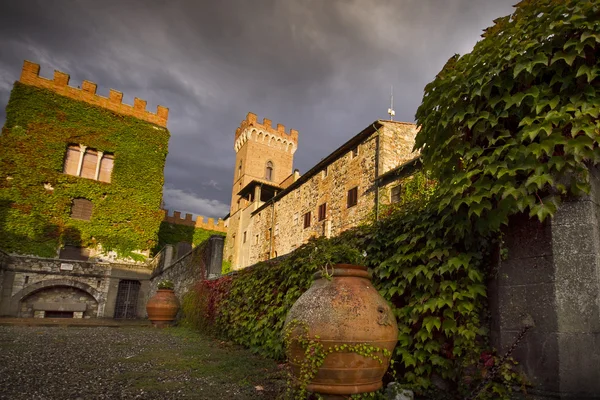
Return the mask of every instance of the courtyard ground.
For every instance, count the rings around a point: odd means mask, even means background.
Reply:
[[[276,399],[285,388],[285,372],[272,360],[261,358],[233,344],[207,337],[183,328],[156,329],[146,326],[54,326],[28,326],[24,324],[0,324],[0,399],[61,399]]]

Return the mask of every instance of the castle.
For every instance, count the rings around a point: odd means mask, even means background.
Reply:
[[[146,257],[154,244],[165,213],[160,209],[164,179],[163,173],[168,147],[169,133],[166,127],[169,109],[159,105],[155,113],[146,110],[146,101],[135,97],[133,105],[122,104],[123,93],[111,89],[106,97],[96,94],[97,84],[84,80],[79,88],[70,86],[68,74],[56,70],[52,79],[41,78],[39,65],[25,60],[19,82],[15,82],[7,108],[7,116],[0,140],[0,264],[0,315],[27,317],[62,317],[79,318],[104,317],[131,318],[145,315],[145,298],[149,288],[150,271],[146,265],[131,262]]]
[[[413,123],[376,120],[329,155],[303,175],[293,168],[293,157],[298,145],[298,131],[291,129],[288,133],[280,123],[273,129],[271,121],[265,118],[261,124],[254,113],[248,113],[235,133],[234,146],[236,157],[230,211],[226,220],[227,236],[223,257],[232,263],[233,269],[240,269],[261,261],[289,253],[315,236],[335,236],[365,220],[372,213],[377,213],[380,204],[394,203],[400,199],[401,186],[397,181],[404,175],[400,172],[414,163],[416,156],[412,151],[417,130]]]

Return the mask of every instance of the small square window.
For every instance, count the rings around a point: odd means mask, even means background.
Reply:
[[[400,201],[401,191],[401,185],[398,185],[391,188],[391,197],[390,199],[391,203],[397,203]]]
[[[89,221],[91,218],[93,210],[93,203],[89,200],[81,198],[78,198],[73,200],[71,211],[71,218]]]
[[[311,223],[311,213],[310,211],[306,213],[305,213],[303,217],[304,223],[304,228],[306,228],[310,227]]]
[[[348,191],[347,204],[347,208],[349,208],[354,206],[357,204],[358,194],[358,189],[356,186]]]
[[[318,221],[323,221],[326,217],[327,204],[325,203],[324,203],[320,205],[318,211]]]

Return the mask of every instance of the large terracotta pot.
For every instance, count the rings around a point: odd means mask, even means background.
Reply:
[[[332,279],[327,279],[320,273],[315,274],[316,279],[310,288],[298,299],[289,312],[284,325],[284,334],[289,331],[291,340],[287,355],[294,373],[298,378],[305,351],[295,338],[306,333],[308,338],[320,342],[325,349],[336,346],[365,344],[392,352],[397,342],[398,330],[395,317],[388,304],[373,286],[366,267],[338,263],[333,269]],[[382,387],[382,378],[389,365],[389,358],[381,352],[376,353],[384,363],[351,351],[334,351],[327,355],[322,365],[306,389],[311,392],[335,395],[348,395],[375,391]]]
[[[154,326],[161,327],[168,326],[175,320],[179,307],[179,302],[172,289],[158,289],[157,293],[148,301],[146,307],[149,320],[151,320]]]

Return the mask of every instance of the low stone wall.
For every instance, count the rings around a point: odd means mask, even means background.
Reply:
[[[147,296],[151,271],[143,265],[105,263],[12,255],[0,252],[1,273],[0,278],[0,316],[33,317],[36,310],[35,304],[54,304],[59,312],[65,305],[78,302],[87,305],[85,313],[81,316],[90,317],[105,317],[112,318],[115,314],[119,286],[122,281],[136,281],[139,287],[138,296],[130,300],[137,304],[134,312],[130,313],[130,317],[145,317],[145,300]]]
[[[164,280],[168,280],[173,282],[175,286],[175,293],[181,301],[184,294],[192,288],[193,284],[201,280],[221,276],[224,237],[216,235],[211,237],[174,262],[169,265],[164,265],[164,263],[157,262],[157,268],[152,272],[151,281],[151,287],[149,296],[153,296],[156,292],[158,283]]]

